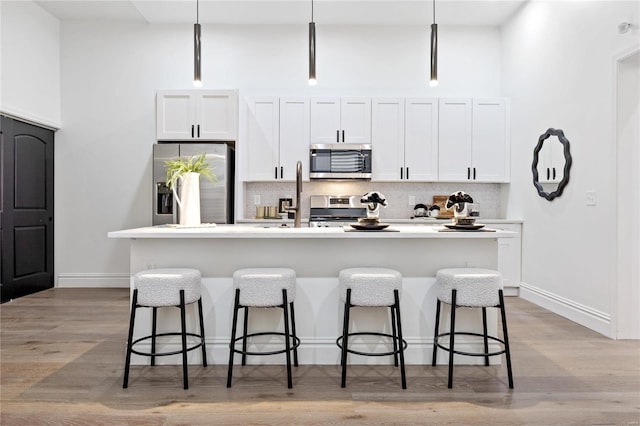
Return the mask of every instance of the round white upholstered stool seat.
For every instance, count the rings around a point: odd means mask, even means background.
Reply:
[[[194,303],[201,298],[201,273],[198,269],[180,268],[164,268],[162,269],[156,269],[146,270],[139,272],[134,275],[134,288],[138,289],[138,303],[143,306],[157,307],[170,306],[176,306],[180,304],[180,290],[184,290],[184,304]]]
[[[399,301],[402,288],[402,274],[396,270],[376,267],[358,267],[344,269],[339,272],[339,287],[341,300],[344,304],[344,314],[342,335],[336,339],[336,344],[341,350],[341,356],[342,376],[341,387],[346,388],[347,353],[366,356],[393,356],[395,366],[400,366],[401,372],[401,387],[406,390],[406,380],[404,358],[404,352],[408,343],[403,339]],[[370,331],[349,333],[351,307],[390,307],[392,333],[370,332]],[[366,336],[390,339],[394,348],[386,352],[365,352],[349,347],[349,339],[355,336]]]
[[[283,289],[287,290],[287,303],[291,303],[295,300],[296,290],[296,274],[293,269],[285,268],[248,268],[235,271],[233,275],[234,289],[240,289],[240,304],[244,306],[257,307],[274,307],[283,304],[282,291]]]
[[[347,289],[351,289],[351,299],[350,301],[352,306],[390,306],[395,303],[394,290],[398,290],[401,295],[402,285],[402,275],[397,271],[385,268],[349,268],[339,271],[339,282],[341,299],[344,303],[346,300]]]
[[[292,388],[291,357],[293,351],[294,365],[298,367],[298,358],[297,349],[300,344],[300,339],[296,336],[294,303],[296,294],[296,274],[294,270],[289,268],[247,268],[234,271],[233,278],[235,296],[231,334],[227,383],[227,388],[231,387],[235,352],[242,355],[242,365],[246,365],[246,355],[273,355],[282,353],[286,354],[287,384],[288,388]],[[275,308],[283,308],[284,326],[284,331],[249,333],[248,326],[249,308]],[[272,350],[248,350],[248,339],[259,336],[279,336],[284,339],[284,348]],[[243,331],[241,336],[236,337],[236,332],[238,313],[240,309],[244,309]],[[236,343],[242,340],[242,349],[236,348]]]
[[[505,354],[508,376],[509,388],[513,390],[513,382],[507,324],[504,301],[502,274],[498,271],[479,268],[447,268],[438,270],[436,274],[436,282],[438,293],[437,300],[432,363],[435,367],[437,359],[437,350],[442,349],[449,352],[448,371],[448,387],[452,389],[454,354],[484,358],[485,366],[489,366],[489,357]],[[457,307],[474,308],[480,308],[482,312],[482,333],[467,331],[456,331],[456,311]],[[498,308],[500,312],[503,334],[502,338],[488,335],[486,308]],[[483,349],[475,352],[455,350],[455,340],[457,336],[469,336],[482,337]],[[441,303],[450,304],[450,332],[441,333],[439,328]],[[490,348],[489,341],[498,343],[500,347],[497,351]],[[444,342],[448,339],[448,347]],[[467,345],[472,344],[468,340]]]
[[[494,270],[477,268],[449,268],[438,270],[436,274],[436,280],[438,287],[438,298],[443,302],[451,305],[452,289],[457,289],[456,300],[456,306],[479,307],[493,307],[500,303],[499,296],[499,292],[503,287],[502,276],[500,272]]]
[[[129,375],[131,356],[133,354],[151,357],[151,366],[155,366],[155,357],[160,356],[182,355],[184,389],[188,389],[188,381],[187,352],[201,348],[203,367],[207,365],[203,312],[201,294],[201,273],[198,269],[182,268],[163,268],[140,271],[133,276],[133,290],[123,388],[127,388]],[[178,307],[180,311],[180,331],[157,333],[157,318],[158,308]],[[136,312],[140,308],[152,308],[152,334],[133,340]],[[186,321],[186,306],[197,302],[200,333],[187,332]],[[165,350],[157,349],[157,337],[180,337],[182,347],[178,350]],[[151,340],[151,350],[147,352],[135,348],[138,343]]]

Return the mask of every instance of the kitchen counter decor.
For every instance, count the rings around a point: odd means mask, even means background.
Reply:
[[[201,224],[200,207],[200,176],[202,175],[213,181],[217,180],[205,160],[207,154],[203,154],[191,157],[187,160],[181,158],[177,160],[166,160],[167,172],[166,182],[168,187],[172,189],[174,197],[177,202],[180,209],[180,215],[179,224],[185,226],[197,226]],[[178,196],[176,188],[180,183],[180,196]]]

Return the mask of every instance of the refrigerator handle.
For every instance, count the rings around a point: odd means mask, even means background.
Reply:
[[[197,137],[200,138],[200,126],[198,123],[197,128]]]
[[[193,139],[194,135],[194,125],[191,125],[191,136]]]

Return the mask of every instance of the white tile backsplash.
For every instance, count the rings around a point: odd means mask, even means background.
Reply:
[[[416,203],[432,204],[434,195],[448,195],[456,191],[461,190],[471,195],[482,218],[500,218],[501,206],[501,184],[493,183],[428,183],[406,182],[401,183],[385,182],[355,181],[334,182],[330,181],[303,182],[302,203],[302,218],[308,218],[309,212],[309,196],[314,195],[361,195],[371,191],[378,191],[387,197],[389,206],[380,210],[380,217],[392,219],[409,218],[413,215],[413,205],[409,205],[409,196],[415,196]],[[245,197],[244,204],[245,218],[254,218],[256,209],[254,203],[255,195],[260,195],[261,205],[278,205],[278,198],[295,198],[295,182],[245,182]]]

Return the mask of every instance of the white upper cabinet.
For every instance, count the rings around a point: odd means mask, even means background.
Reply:
[[[266,98],[255,98],[247,99],[248,108],[247,125],[247,143],[243,150],[246,154],[248,159],[248,180],[263,181],[276,180],[279,176],[279,100],[276,96]]]
[[[471,99],[439,99],[439,141],[438,145],[439,153],[439,181],[465,181],[471,178],[471,131],[472,127],[471,112]]]
[[[371,98],[312,98],[310,109],[310,144],[317,144],[344,143],[363,144],[371,143]]]
[[[309,148],[310,142],[310,102],[308,98],[280,98],[280,120],[279,127],[280,131],[279,150],[279,178],[284,180],[295,181],[296,177],[296,165],[298,161],[302,162],[303,179],[308,180],[309,172],[309,158],[310,152]]]
[[[476,181],[487,182],[508,182],[510,175],[510,147],[508,107],[505,99],[473,99],[472,157],[473,177]]]
[[[372,179],[379,181],[398,181],[405,178],[405,120],[404,99],[400,98],[377,99],[373,98],[372,104]]]
[[[405,102],[405,127],[404,158],[406,170],[404,177],[411,181],[436,181],[438,177],[438,100],[433,98],[407,98]]]
[[[248,172],[247,181],[281,181],[295,180],[296,165],[297,161],[302,161],[304,175],[308,180],[309,140],[309,100],[304,98],[289,98],[268,97],[264,98],[253,98],[247,99],[248,109],[247,126],[247,143],[245,148],[248,158]]]
[[[238,108],[237,103],[237,92],[232,90],[161,90],[157,92],[156,104],[156,134],[157,140],[188,141],[198,140],[207,141],[235,141],[237,137]]]
[[[509,182],[509,148],[508,107],[505,99],[440,99],[439,106],[439,170],[438,174],[441,181]]]
[[[438,161],[438,100],[427,98],[414,98],[408,99],[400,98],[378,99],[373,98],[372,103],[372,130],[373,162],[372,179],[379,181],[436,181],[438,177],[437,173]]]

